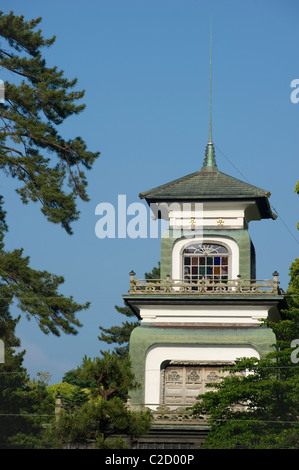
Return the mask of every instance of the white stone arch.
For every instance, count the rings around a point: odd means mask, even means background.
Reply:
[[[260,358],[257,350],[250,345],[221,345],[175,344],[158,344],[150,347],[147,352],[145,363],[145,405],[154,410],[161,402],[161,366],[163,362],[169,360],[173,361],[212,362],[230,363],[241,357],[253,357]]]
[[[206,235],[208,236],[197,237],[186,239],[180,239],[175,242],[173,246],[172,253],[172,279],[183,279],[183,252],[186,247],[195,243],[206,243],[217,244],[222,245],[228,249],[229,255],[229,279],[236,279],[239,274],[239,248],[237,243],[232,239],[228,237],[222,236],[210,236]]]

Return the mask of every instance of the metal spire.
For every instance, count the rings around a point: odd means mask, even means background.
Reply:
[[[209,121],[209,137],[205,152],[205,158],[203,164],[203,169],[206,171],[215,171],[217,167],[215,156],[215,151],[214,146],[212,140],[212,25],[211,23],[210,32],[210,91],[209,114],[210,112]]]
[[[212,26],[211,24],[210,35],[210,98],[209,107],[210,111],[209,128],[209,143],[212,143],[212,108],[211,110],[212,104]]]

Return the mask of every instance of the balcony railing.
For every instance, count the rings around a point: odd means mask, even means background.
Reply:
[[[131,403],[130,399],[128,399],[126,404],[126,408],[131,411],[144,410],[150,410],[153,421],[154,424],[158,423],[165,424],[175,423],[179,424],[183,422],[188,423],[193,422],[197,424],[207,424],[208,416],[200,416],[192,414],[192,404],[182,404],[178,406],[178,404],[169,405],[161,404],[139,404]]]
[[[273,273],[273,279],[267,280],[244,280],[239,276],[234,280],[205,279],[191,280],[183,280],[171,279],[169,275],[164,279],[135,279],[135,274],[132,270],[130,273],[130,286],[129,295],[150,295],[154,294],[159,295],[194,295],[211,294],[215,295],[228,294],[234,295],[243,294],[253,295],[254,294],[281,294],[282,292],[279,286],[278,275],[277,271]]]

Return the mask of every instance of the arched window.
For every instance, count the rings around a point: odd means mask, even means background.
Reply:
[[[186,247],[183,252],[183,267],[184,271],[183,275],[185,280],[198,280],[203,278],[213,280],[228,280],[229,257],[229,253],[227,248],[221,245],[215,244],[193,244]]]

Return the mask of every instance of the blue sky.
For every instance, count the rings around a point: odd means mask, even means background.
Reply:
[[[291,81],[299,78],[298,44],[299,6],[297,0],[236,1],[232,0],[88,0],[84,3],[77,1],[3,0],[0,8],[5,12],[12,10],[28,19],[42,16],[41,28],[46,38],[56,34],[56,44],[44,52],[48,64],[62,68],[68,78],[78,77],[78,89],[85,89],[86,110],[81,114],[66,121],[61,132],[66,137],[82,136],[90,150],[102,153],[88,177],[90,202],[79,204],[82,218],[73,225],[74,234],[70,236],[44,219],[37,205],[22,205],[15,192],[14,183],[2,175],[1,180],[10,231],[6,238],[7,249],[23,247],[34,268],[65,276],[62,292],[80,302],[91,301],[91,308],[78,316],[84,325],[76,336],[45,336],[33,320],[22,319],[16,331],[26,352],[24,365],[33,378],[38,371],[48,371],[52,376],[51,383],[59,382],[65,372],[80,365],[84,355],[93,357],[108,346],[98,341],[99,326],[109,327],[125,320],[114,309],[114,305],[122,305],[122,294],[128,293],[130,269],[140,278],[157,264],[160,254],[160,239],[98,239],[95,234],[95,208],[101,201],[116,204],[118,195],[126,195],[128,204],[139,201],[138,193],[201,169],[208,136],[209,102],[209,41],[211,19],[213,27],[213,137],[219,170],[272,192],[270,201],[280,216],[276,221],[266,220],[250,223],[250,233],[257,253],[257,278],[270,279],[274,270],[279,272],[282,286],[287,289],[289,266],[298,255],[299,233],[296,227],[299,216],[299,200],[293,189],[299,177],[298,152],[299,103],[291,103]]]

